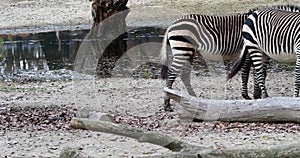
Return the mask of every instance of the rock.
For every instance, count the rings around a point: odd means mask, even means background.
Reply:
[[[77,112],[76,113],[76,117],[83,118],[88,118],[89,116],[89,110],[87,108],[83,107],[82,108],[78,108]]]
[[[89,119],[102,121],[115,122],[113,117],[108,114],[99,112],[89,112],[89,117],[88,117]]]
[[[84,156],[80,153],[78,149],[67,147],[65,147],[61,152],[59,157],[62,158],[84,158]]]
[[[79,109],[78,110],[76,114],[76,117],[83,118],[88,118],[94,120],[100,121],[104,121],[115,122],[113,117],[108,114],[99,112],[92,111],[91,109],[88,109],[84,107],[83,107]]]

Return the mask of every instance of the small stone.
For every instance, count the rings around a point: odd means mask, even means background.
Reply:
[[[81,156],[78,150],[73,148],[67,147],[65,148],[61,151],[61,152],[59,157],[62,158],[80,158]]]
[[[84,107],[80,108],[79,108],[76,114],[76,117],[83,118],[89,118],[89,110]]]
[[[104,113],[96,112],[89,112],[89,117],[87,118],[98,121],[103,121],[114,122],[114,118],[108,114]]]

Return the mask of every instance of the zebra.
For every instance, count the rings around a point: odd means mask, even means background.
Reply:
[[[164,38],[160,56],[162,65],[161,75],[162,79],[166,79],[166,86],[171,89],[174,81],[181,70],[183,69],[182,80],[189,94],[193,96],[196,96],[194,91],[191,86],[190,81],[191,63],[196,52],[201,53],[201,56],[206,59],[219,61],[232,60],[238,57],[243,47],[242,32],[242,27],[246,19],[254,10],[258,10],[260,8],[256,8],[246,13],[226,16],[215,16],[195,14],[186,15],[173,22],[171,26],[166,31]],[[246,63],[243,67],[242,76],[242,94],[244,98],[249,99],[247,89],[247,85],[250,68]],[[300,9],[296,6],[284,5],[282,6],[271,6],[273,8],[291,11],[299,11]],[[168,67],[167,52],[167,45],[170,45],[172,53],[172,63],[169,69]],[[164,111],[172,111],[170,103],[170,98],[165,97],[164,102]],[[254,87],[255,94],[260,94],[258,85]]]
[[[280,62],[296,62],[295,69],[295,87],[293,97],[299,97],[300,79],[300,12],[290,12],[282,10],[277,10],[267,9],[265,10],[258,10],[253,12],[246,20],[242,30],[242,34],[244,42],[243,50],[239,59],[235,64],[232,69],[227,78],[233,77],[236,73],[242,66],[247,61],[246,56],[249,56],[256,71],[256,77],[257,83],[261,90],[263,99],[269,96],[265,87],[266,69],[264,65],[270,58],[276,60]]]

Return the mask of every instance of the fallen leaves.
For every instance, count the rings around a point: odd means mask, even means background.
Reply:
[[[0,108],[0,130],[23,131],[46,130],[70,130],[69,123],[72,117],[75,116],[76,110],[75,108],[64,106],[43,106],[39,107],[35,106],[28,106],[24,107],[18,106],[6,106]]]

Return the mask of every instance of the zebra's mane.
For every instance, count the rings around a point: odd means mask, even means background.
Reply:
[[[230,15],[217,15],[201,14],[190,14],[184,15],[177,19],[177,20],[186,19],[195,19],[195,17],[203,16],[212,17],[223,17],[238,16],[245,16],[245,15],[247,16],[251,14],[252,12],[251,13],[247,12],[245,13],[234,13]]]
[[[276,10],[286,11],[293,12],[300,12],[300,7],[295,5],[276,5],[272,6],[263,6],[252,9],[247,12],[243,13],[235,13],[231,15],[211,15],[195,14],[190,14],[184,15],[179,18],[176,20],[174,21],[185,19],[195,19],[195,17],[200,16],[216,16],[220,17],[237,16],[247,16],[251,15],[254,11],[261,10],[269,9]]]
[[[268,9],[277,10],[287,11],[294,12],[300,12],[300,7],[295,5],[276,5],[272,6],[265,6],[259,7],[249,10],[248,14],[250,15],[251,14],[255,11],[260,10]]]

